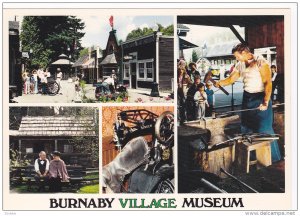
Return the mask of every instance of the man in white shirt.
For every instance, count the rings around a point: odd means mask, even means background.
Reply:
[[[38,191],[40,191],[44,190],[45,182],[48,181],[49,162],[49,161],[46,157],[46,153],[43,151],[42,150],[39,154],[39,158],[35,160],[34,167],[36,173],[35,177],[34,177],[39,186]],[[42,180],[44,181],[41,181]]]

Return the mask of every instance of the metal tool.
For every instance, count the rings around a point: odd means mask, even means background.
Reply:
[[[244,112],[249,111],[259,110],[259,107],[257,107],[255,108],[245,109],[230,111],[225,112],[221,113],[215,113],[218,115],[224,115],[232,113]],[[280,103],[282,104],[278,104],[272,105],[272,108],[276,108],[280,106],[284,106],[284,103]]]
[[[204,81],[206,83],[209,81],[211,81],[215,86],[216,82],[216,81],[212,79],[212,72],[210,71],[208,71],[205,76]],[[221,86],[219,86],[219,89],[225,93],[227,95],[229,95],[229,93]]]
[[[259,192],[248,185],[237,178],[226,171],[222,168],[220,168],[220,171],[228,176],[242,185],[251,191],[255,193],[259,193]]]
[[[203,178],[201,178],[200,182],[204,184],[202,185],[204,185],[215,192],[220,193],[227,193],[226,191],[218,187],[210,182]]]

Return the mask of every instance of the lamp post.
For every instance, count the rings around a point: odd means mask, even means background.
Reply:
[[[29,69],[31,70],[32,62],[32,56],[33,50],[32,47],[29,51],[29,55],[30,63]]]
[[[69,78],[71,75],[71,61],[70,63],[71,57],[70,48],[69,45],[67,49],[69,56],[68,55],[69,61]]]

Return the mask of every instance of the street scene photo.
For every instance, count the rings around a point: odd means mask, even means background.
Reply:
[[[136,103],[172,103],[174,99],[174,28],[172,16],[93,16],[83,15],[81,16],[17,16],[9,22],[9,103],[16,103],[118,103],[123,102]]]
[[[178,193],[285,193],[285,144],[284,121],[285,117],[284,92],[284,38],[282,33],[284,29],[284,16],[177,16],[177,35],[179,43],[177,53],[177,76],[178,165]]]

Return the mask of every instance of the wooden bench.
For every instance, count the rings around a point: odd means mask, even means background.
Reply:
[[[97,168],[86,168],[79,166],[67,166],[67,170],[70,178],[68,182],[62,182],[62,187],[66,189],[68,191],[72,190],[72,189],[77,191],[82,185],[87,184],[94,181],[98,181],[100,177],[87,178],[85,177],[89,174],[99,174],[99,172]],[[34,177],[35,177],[36,173],[34,169],[34,166],[30,165],[31,166],[19,167],[12,167],[10,175],[10,180],[12,185],[19,185],[26,184],[27,186],[27,191],[32,191],[32,187],[35,186],[39,186]],[[40,182],[43,182],[42,178]]]

